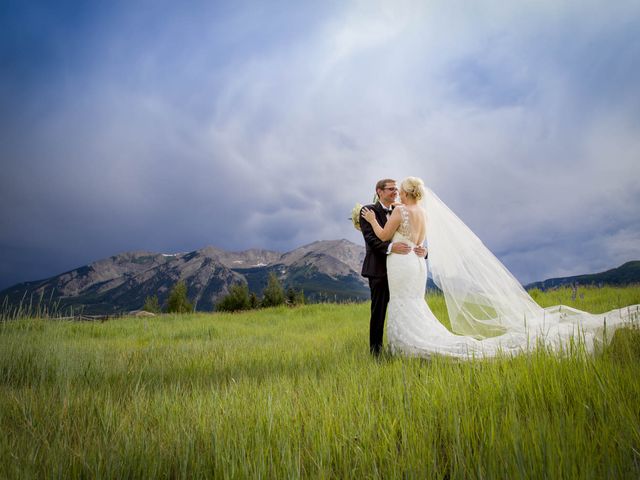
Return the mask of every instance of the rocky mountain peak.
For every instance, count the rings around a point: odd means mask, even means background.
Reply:
[[[288,266],[299,262],[304,258],[310,258],[309,254],[321,255],[338,260],[346,265],[351,269],[358,272],[363,262],[365,252],[364,247],[355,244],[345,239],[339,240],[330,240],[318,241],[305,245],[282,256],[280,263]]]

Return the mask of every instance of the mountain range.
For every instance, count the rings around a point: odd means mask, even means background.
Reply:
[[[229,252],[210,246],[192,252],[165,254],[142,251],[121,253],[89,264],[47,279],[17,284],[0,292],[0,300],[6,308],[19,305],[38,304],[61,311],[73,310],[96,315],[115,314],[142,308],[147,296],[157,295],[161,305],[166,304],[171,289],[180,279],[186,283],[189,298],[197,310],[211,311],[219,299],[228,293],[231,285],[245,282],[251,291],[260,296],[271,272],[275,273],[284,287],[302,289],[310,302],[327,301],[361,301],[369,298],[368,286],[360,271],[365,251],[364,247],[345,240],[331,241],[318,241],[283,254],[275,251],[253,249],[240,252]]]
[[[21,283],[0,291],[0,302],[5,310],[21,305],[39,305],[62,313],[71,310],[89,315],[110,315],[141,309],[147,296],[157,295],[160,305],[165,305],[171,289],[180,279],[185,282],[190,300],[198,311],[211,311],[233,284],[244,283],[257,295],[261,295],[270,274],[275,273],[284,287],[303,290],[308,302],[369,300],[368,282],[359,274],[365,252],[364,247],[343,239],[332,241],[317,241],[283,254],[271,250],[253,249],[240,252],[229,252],[210,246],[192,252],[165,254],[142,251],[121,253],[43,280]],[[527,285],[527,289],[537,288],[547,289],[570,284],[585,285],[625,285],[640,282],[640,261],[631,261],[617,268],[600,273],[549,279]],[[429,278],[428,288],[437,288]]]
[[[543,290],[555,288],[568,285],[577,285],[586,286],[591,285],[596,286],[607,285],[620,286],[632,284],[640,284],[640,261],[629,261],[619,267],[598,273],[566,277],[553,278],[538,282],[531,283],[526,286],[527,289],[537,288]]]

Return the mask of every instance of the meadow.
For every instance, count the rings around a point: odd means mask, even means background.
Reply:
[[[640,334],[637,325],[617,331],[608,346],[588,355],[579,345],[564,353],[553,353],[540,348],[514,358],[460,361],[437,357],[428,360],[386,356],[376,361],[368,355],[368,303],[360,304],[324,304],[266,309],[234,314],[192,314],[86,322],[27,318],[0,322],[0,478],[443,478],[640,478]],[[542,306],[561,303],[597,313],[640,302],[640,286],[621,288],[580,288],[575,295],[570,289],[531,293]],[[429,295],[429,303],[443,323],[447,322],[444,302],[441,296]]]

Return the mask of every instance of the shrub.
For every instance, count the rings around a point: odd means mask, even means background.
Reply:
[[[253,307],[247,284],[237,284],[231,286],[228,294],[219,301],[216,306],[216,310],[221,311],[234,311],[247,310]],[[256,294],[252,294],[254,298]]]
[[[287,291],[286,297],[286,301],[288,305],[292,306],[301,305],[305,304],[305,298],[303,290],[297,290],[290,286]]]
[[[157,295],[152,295],[154,296],[147,296],[145,300],[144,304],[142,308],[145,311],[153,313],[161,313],[161,309],[159,303],[159,301]]]

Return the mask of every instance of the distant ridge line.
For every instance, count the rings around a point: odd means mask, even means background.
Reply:
[[[259,297],[267,283],[270,274],[275,274],[285,289],[290,288],[302,291],[309,302],[365,301],[370,297],[366,281],[359,273],[365,253],[364,247],[344,239],[316,241],[285,253],[255,248],[237,252],[229,252],[213,246],[207,246],[197,250],[172,254],[143,251],[130,251],[110,256],[45,279],[20,283],[0,291],[0,303],[2,309],[12,311],[35,307],[42,311],[78,312],[88,318],[106,315],[111,316],[140,309],[148,296],[156,296],[161,306],[166,304],[171,288],[179,281],[185,281],[188,296],[198,311],[212,311],[220,299],[228,293],[232,285],[245,284]]]

